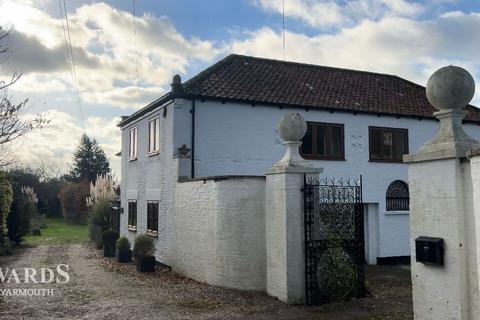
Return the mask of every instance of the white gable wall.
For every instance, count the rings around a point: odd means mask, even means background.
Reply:
[[[171,228],[171,210],[173,198],[173,191],[172,187],[173,173],[171,169],[173,165],[173,123],[174,113],[173,103],[169,103],[160,107],[122,128],[121,171],[122,175],[121,186],[121,206],[124,210],[120,219],[120,234],[129,238],[133,246],[135,236],[146,232],[147,226],[147,200],[159,201],[159,218],[158,237],[155,237],[156,255],[157,261],[168,264],[168,252],[170,248]],[[158,155],[148,156],[148,120],[159,115],[160,123],[160,151]],[[137,143],[138,147],[137,160],[129,161],[128,157],[129,137],[130,128],[138,127],[138,136]],[[128,201],[137,199],[137,232],[127,230],[128,218]],[[165,116],[163,111],[167,109]]]
[[[377,257],[404,256],[410,255],[409,242],[409,214],[388,214],[385,209],[385,193],[388,186],[395,179],[407,181],[407,168],[405,164],[393,163],[369,162],[368,126],[376,126],[408,129],[409,149],[412,154],[436,133],[438,125],[437,121],[394,117],[359,114],[313,110],[307,112],[303,109],[281,109],[276,107],[256,105],[255,107],[245,104],[208,101],[202,102],[196,101],[195,147],[195,177],[223,175],[261,175],[283,156],[284,149],[276,132],[276,126],[279,120],[285,113],[295,111],[300,113],[308,121],[339,123],[344,124],[345,142],[345,161],[312,161],[315,166],[324,168],[323,175],[333,177],[352,177],[363,176],[363,199],[365,203],[378,203],[378,236],[379,244]],[[466,132],[480,140],[480,127],[475,125],[465,124]]]

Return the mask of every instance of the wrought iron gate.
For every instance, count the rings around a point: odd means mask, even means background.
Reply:
[[[343,300],[353,297],[361,297],[365,295],[364,274],[364,225],[362,195],[362,180],[360,175],[359,179],[321,179],[305,178],[304,186],[305,238],[305,276],[307,305],[318,304],[330,301]]]

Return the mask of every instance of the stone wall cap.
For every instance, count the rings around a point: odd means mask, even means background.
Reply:
[[[216,182],[225,180],[234,179],[265,179],[265,176],[259,175],[224,175],[222,176],[211,176],[201,177],[190,179],[190,178],[178,180],[179,183],[192,182],[197,182],[201,181],[205,182],[208,181],[212,181]]]
[[[281,174],[287,173],[306,174],[319,174],[323,172],[323,168],[319,168],[303,166],[273,166],[273,167],[269,169],[266,173],[266,175]]]
[[[403,163],[410,163],[430,161],[450,159],[459,158],[459,159],[467,157],[467,151],[459,149],[454,150],[450,149],[446,149],[442,150],[438,150],[430,152],[423,152],[416,154],[407,154],[403,156]]]
[[[469,150],[466,155],[468,159],[470,159],[474,157],[480,156],[480,148],[474,148],[476,149]]]

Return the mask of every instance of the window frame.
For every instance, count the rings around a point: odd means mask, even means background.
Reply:
[[[341,161],[345,161],[345,125],[341,123],[333,123],[321,122],[307,121],[307,127],[309,124],[312,128],[312,154],[304,154],[302,151],[302,146],[300,146],[300,154],[304,159],[315,160],[326,160]],[[339,127],[341,135],[340,140],[341,153],[338,156],[330,155],[326,151],[326,155],[321,155],[316,152],[317,145],[316,144],[317,140],[317,136],[316,132],[317,128],[322,126],[325,127],[327,136],[325,139],[325,149],[330,150],[332,138],[331,129],[333,127]]]
[[[377,126],[369,126],[368,129],[369,153],[369,161],[372,162],[400,163],[403,163],[403,155],[409,153],[409,134],[408,129],[404,128],[383,127]],[[384,132],[392,132],[392,159],[386,158],[384,152],[384,143],[382,142],[380,146],[380,158],[372,157],[372,149],[373,145],[372,140],[372,130],[381,130],[381,136],[383,140]],[[404,151],[405,153],[399,156],[397,152],[398,145],[396,143],[398,139],[397,134],[401,132],[405,134],[405,140]]]
[[[408,183],[404,181],[400,180],[394,180],[389,184],[385,193],[385,209],[387,213],[396,212],[408,213],[410,210],[410,196]],[[399,196],[398,193],[406,193],[407,196]],[[405,209],[406,206],[409,209]],[[400,188],[405,188],[401,190]]]
[[[151,200],[147,201],[147,229],[146,233],[151,236],[158,237],[158,227],[159,207],[159,201],[154,200]],[[151,213],[150,208],[152,204],[154,209],[156,206],[156,216],[150,217]],[[150,227],[155,227],[155,229],[151,228]]]
[[[129,129],[129,143],[128,156],[128,160],[131,161],[137,160],[138,152],[138,126],[136,126]],[[132,132],[134,137],[132,141],[132,139]]]
[[[137,200],[136,200],[130,199],[132,200],[128,200],[128,212],[127,229],[131,231],[137,231],[138,219],[138,207]],[[135,204],[135,212],[131,212],[131,204]],[[131,224],[132,220],[136,223],[135,224]],[[133,218],[131,217],[134,216]]]
[[[156,116],[154,117],[149,119],[148,124],[148,154],[149,156],[158,155],[160,152],[160,116]],[[153,122],[153,127],[154,131],[153,136],[154,140],[152,145],[152,136],[151,131],[152,127],[151,125]],[[150,148],[153,146],[153,149]]]

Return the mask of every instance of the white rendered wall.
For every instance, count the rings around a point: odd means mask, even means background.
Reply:
[[[172,228],[173,232],[172,236],[173,244],[171,254],[170,264],[174,271],[200,281],[220,286],[246,290],[255,290],[264,291],[266,284],[265,219],[265,177],[231,177],[221,180],[192,181],[177,183],[175,190],[175,211]]]
[[[415,262],[416,257],[415,250],[412,250],[412,275],[414,310],[416,315],[422,315],[420,320],[453,319],[460,319],[457,315],[468,313],[468,296],[466,288],[468,277],[468,270],[466,266],[467,252],[464,215],[463,210],[464,199],[463,180],[463,166],[457,158],[414,163],[409,164],[409,178],[411,189],[411,206],[412,212],[411,219],[412,235],[411,244],[414,249],[414,240],[420,236],[438,237],[444,239],[445,255],[445,266],[431,266]]]
[[[480,269],[479,261],[480,253],[480,174],[480,158],[478,155],[470,158],[470,165],[465,173],[465,195],[466,210],[468,213],[468,223],[466,227],[469,235],[469,253],[473,258],[469,260],[469,277],[470,311],[471,318],[475,320],[475,317],[480,318],[480,296],[479,298],[480,279],[479,275]]]
[[[323,175],[335,177],[354,177],[363,174],[363,201],[369,203],[378,203],[378,240],[380,244],[378,251],[378,257],[401,256],[410,256],[409,237],[409,214],[387,214],[385,206],[385,193],[388,186],[395,179],[407,181],[407,168],[405,164],[393,163],[369,162],[368,126],[380,126],[398,128],[405,128],[409,130],[409,149],[412,154],[436,133],[439,124],[433,120],[423,120],[370,115],[311,110],[307,111],[300,109],[281,109],[274,107],[257,105],[253,107],[247,104],[227,103],[208,101],[203,102],[197,101],[196,107],[195,148],[195,165],[196,177],[217,175],[242,174],[263,174],[283,155],[284,149],[276,132],[276,126],[279,120],[285,113],[293,111],[300,112],[307,121],[338,123],[344,124],[345,140],[345,161],[312,161],[315,167],[322,167],[324,171]],[[480,138],[480,126],[464,124],[466,132],[476,139]]]

